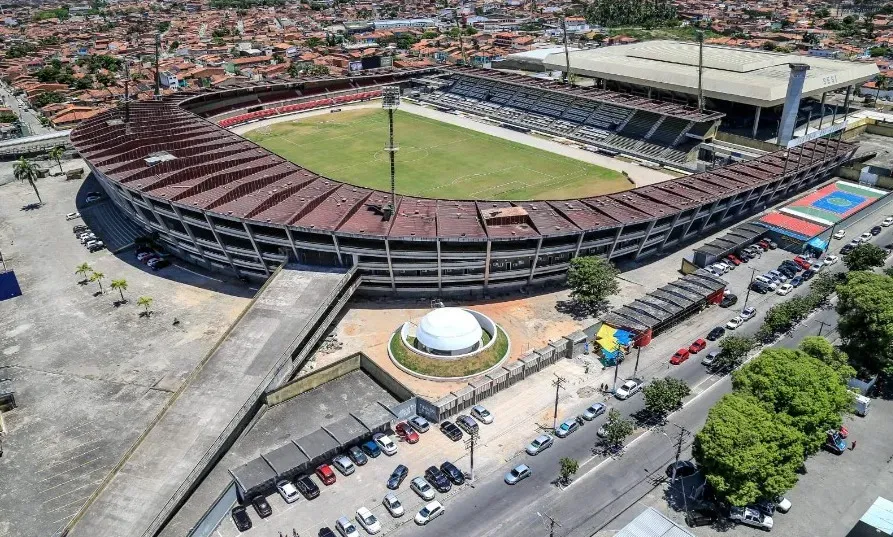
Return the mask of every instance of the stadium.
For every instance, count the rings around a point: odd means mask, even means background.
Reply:
[[[151,102],[131,102],[85,121],[72,132],[71,140],[115,204],[177,257],[246,278],[266,279],[276,267],[287,261],[350,268],[362,277],[359,290],[369,294],[470,295],[512,290],[563,280],[571,259],[580,255],[641,259],[727,226],[830,178],[837,166],[852,158],[856,147],[820,137],[749,160],[636,188],[607,183],[617,178],[593,167],[580,172],[584,178],[571,186],[570,194],[560,188],[475,191],[472,187],[438,194],[434,179],[415,193],[410,189],[419,182],[399,173],[395,212],[390,215],[391,194],[374,177],[369,184],[336,178],[295,163],[227,129],[260,120],[374,102],[381,97],[383,87],[397,85],[407,95],[435,110],[471,115],[508,129],[543,133],[609,156],[620,156],[680,170],[690,169],[701,143],[710,142],[723,116],[717,112],[596,88],[579,88],[491,70],[439,67],[413,70],[389,70],[375,75],[309,79],[289,83],[235,83],[225,88],[182,93]],[[597,177],[606,193],[587,194],[575,189]],[[301,144],[291,148],[291,159],[300,161]],[[486,154],[466,166],[499,159]]]

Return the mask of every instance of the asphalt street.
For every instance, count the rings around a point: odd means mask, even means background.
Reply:
[[[709,375],[697,355],[665,375],[685,380],[693,389],[693,395],[681,410],[671,415],[665,427],[644,431],[629,442],[622,457],[606,459],[593,452],[598,440],[596,432],[604,417],[588,423],[566,439],[556,439],[552,448],[534,458],[521,451],[498,471],[479,478],[473,489],[455,497],[445,505],[445,514],[433,522],[429,528],[419,528],[411,524],[403,525],[393,535],[449,534],[468,536],[540,536],[549,531],[549,516],[557,523],[553,534],[560,536],[591,536],[653,489],[664,476],[664,469],[675,457],[680,426],[691,433],[685,436],[684,449],[690,445],[694,433],[702,427],[708,411],[718,399],[731,390],[730,376]],[[831,337],[837,315],[833,309],[820,309],[813,313],[796,328],[790,336],[783,336],[775,345],[795,348],[804,337],[820,334]],[[559,470],[558,461],[562,456],[579,460],[582,468],[569,486],[560,489],[555,483]],[[511,487],[503,482],[503,474],[522,461],[533,469],[533,476]],[[644,408],[643,396],[637,394],[627,401],[609,400],[608,404],[629,416]],[[758,316],[735,331],[737,335],[754,335],[770,303],[758,308]],[[692,335],[706,333],[711,327],[706,320],[695,317],[682,328]],[[849,229],[847,239],[857,236],[882,218],[871,217]],[[884,228],[883,232],[871,241],[882,246],[893,241],[893,228]],[[632,373],[631,359],[621,365],[620,378]],[[810,286],[804,284],[785,299],[806,294]],[[751,294],[751,304],[757,298],[763,303],[776,296]],[[834,242],[832,249],[835,254],[848,240]],[[666,369],[659,368],[645,380],[663,375]],[[845,271],[842,261],[826,270]]]
[[[53,130],[42,126],[37,113],[32,109],[21,104],[12,93],[8,86],[4,84],[0,84],[0,96],[2,96],[3,104],[8,107],[19,117],[22,122],[26,124],[29,131],[25,136],[43,134]]]

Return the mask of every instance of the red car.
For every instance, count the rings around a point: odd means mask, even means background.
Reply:
[[[315,473],[322,483],[327,486],[334,484],[336,482],[336,478],[335,474],[332,469],[328,464],[322,464],[317,468]]]
[[[793,260],[796,264],[800,266],[802,269],[807,270],[811,268],[811,265],[807,260],[800,256],[796,256]]]
[[[707,344],[705,340],[700,338],[693,342],[690,346],[688,350],[691,354],[695,354],[707,347]]]
[[[689,358],[690,353],[688,349],[680,349],[671,357],[670,362],[673,365],[678,365],[685,361]]]
[[[733,254],[729,254],[726,258],[736,266],[740,265],[743,262]]]
[[[419,434],[406,422],[399,422],[395,427],[395,431],[399,437],[408,443],[413,444],[418,442],[420,438]]]

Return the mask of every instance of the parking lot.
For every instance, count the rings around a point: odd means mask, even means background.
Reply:
[[[8,431],[0,464],[0,536],[31,537],[55,535],[79,509],[207,351],[248,303],[253,290],[190,267],[168,266],[162,279],[135,259],[132,250],[116,255],[106,249],[91,254],[74,236],[71,228],[84,220],[66,220],[66,214],[79,210],[76,204],[93,187],[82,181],[66,181],[60,177],[47,177],[37,183],[45,204],[34,208],[34,194],[29,185],[14,181],[0,186],[0,245],[7,267],[15,271],[24,295],[0,303],[0,363],[3,391],[15,391],[18,408],[3,414]],[[104,274],[102,295],[96,282],[78,283],[84,278],[74,273],[78,265],[85,262]],[[152,317],[139,317],[138,296],[152,296]],[[120,303],[120,294],[108,288],[112,279],[126,279],[125,303]],[[100,201],[96,209],[115,211],[110,202]]]

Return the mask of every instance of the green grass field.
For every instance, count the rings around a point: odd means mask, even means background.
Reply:
[[[619,172],[513,142],[404,112],[395,113],[396,142],[400,149],[396,154],[397,192],[408,195],[454,199],[500,199],[504,200],[573,198],[622,191],[632,186]],[[334,179],[357,185],[383,190],[390,190],[388,155],[383,149],[387,143],[387,113],[379,109],[362,109],[302,118],[249,132],[245,136],[271,151],[306,168]]]

